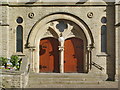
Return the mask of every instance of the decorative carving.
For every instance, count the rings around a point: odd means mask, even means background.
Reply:
[[[60,32],[64,32],[64,30],[68,28],[67,24],[63,21],[59,21],[59,22],[56,26],[56,27]]]
[[[92,44],[90,44],[87,46],[87,50],[90,51],[94,48],[94,45]]]
[[[92,18],[93,17],[93,13],[92,12],[88,12],[87,16],[89,17],[87,18]]]
[[[57,50],[62,51],[64,50],[64,46],[57,46],[60,48]]]
[[[52,26],[55,24],[52,22],[49,24]]]
[[[73,32],[70,32],[70,34],[68,36],[74,35]]]
[[[51,35],[50,31],[48,31],[43,35],[46,36]]]
[[[73,29],[71,31],[72,35],[79,36],[79,32],[77,30]]]
[[[32,19],[34,17],[34,13],[32,12],[28,14],[28,17]]]

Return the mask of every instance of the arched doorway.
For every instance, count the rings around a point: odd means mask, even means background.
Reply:
[[[34,25],[28,36],[28,39],[26,45],[30,50],[30,54],[27,56],[30,56],[30,61],[32,65],[31,64],[31,69],[35,72],[39,73],[40,71],[43,72],[40,69],[40,63],[39,65],[40,59],[40,52],[39,54],[40,46],[39,48],[40,44],[40,41],[42,38],[49,37],[59,38],[61,35],[61,31],[60,33],[57,27],[56,29],[56,25],[59,23],[59,19],[60,20],[64,21],[65,20],[66,25],[67,23],[67,28],[65,28],[65,29],[62,33],[62,37],[66,38],[65,39],[70,37],[74,37],[81,38],[84,42],[84,72],[88,72],[89,70],[91,58],[92,55],[89,53],[91,52],[93,47],[94,47],[94,41],[91,31],[87,25],[83,20],[76,18],[77,16],[65,14],[51,14],[53,15],[48,15],[44,18],[39,21]],[[60,66],[59,64],[60,69],[60,73],[64,73],[63,68],[64,70],[64,64],[63,66],[64,62],[63,63],[64,59],[64,53],[63,55],[64,49],[64,44],[62,50],[62,46],[60,50],[61,50],[62,54],[61,59],[59,56]],[[51,72],[53,72],[52,70]],[[59,52],[60,54],[60,51]]]
[[[84,49],[83,40],[82,40],[78,38],[68,38],[70,39],[66,39],[65,41],[64,48],[65,46],[64,55],[64,72],[83,72],[83,65],[84,67],[83,63]]]
[[[57,39],[51,37],[49,38],[45,38],[41,40],[40,41],[40,46],[39,46],[40,48],[39,55],[40,53],[39,57],[40,55],[39,67],[39,71],[42,72],[59,72],[59,57],[58,46],[59,44]]]

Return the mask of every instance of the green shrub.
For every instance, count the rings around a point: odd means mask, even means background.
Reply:
[[[19,70],[20,68],[20,64],[21,66],[22,59],[19,59],[19,57],[15,55],[12,55],[10,59],[9,59],[12,64],[13,65],[7,66],[7,63],[9,63],[8,59],[5,57],[0,57],[0,65],[5,67],[6,70],[8,67],[12,67],[16,69],[14,70]]]
[[[19,59],[19,57],[15,55],[12,55],[10,61],[11,62],[13,67],[17,66]]]
[[[6,69],[7,65],[8,59],[5,57],[0,57],[0,62],[3,67],[4,65]]]

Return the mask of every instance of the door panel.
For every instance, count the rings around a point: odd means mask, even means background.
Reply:
[[[65,41],[65,49],[64,54],[65,52],[64,61],[64,72],[83,72],[83,54],[84,50],[83,45],[83,40],[82,40],[78,38],[70,38],[66,40]]]
[[[40,67],[39,65],[40,71],[41,72],[59,72],[59,58],[58,47],[58,43],[57,39],[53,38],[44,38],[46,39],[42,39],[40,42],[40,65],[39,63]]]

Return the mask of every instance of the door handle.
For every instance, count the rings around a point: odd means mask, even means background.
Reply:
[[[63,62],[66,63],[66,61]]]

